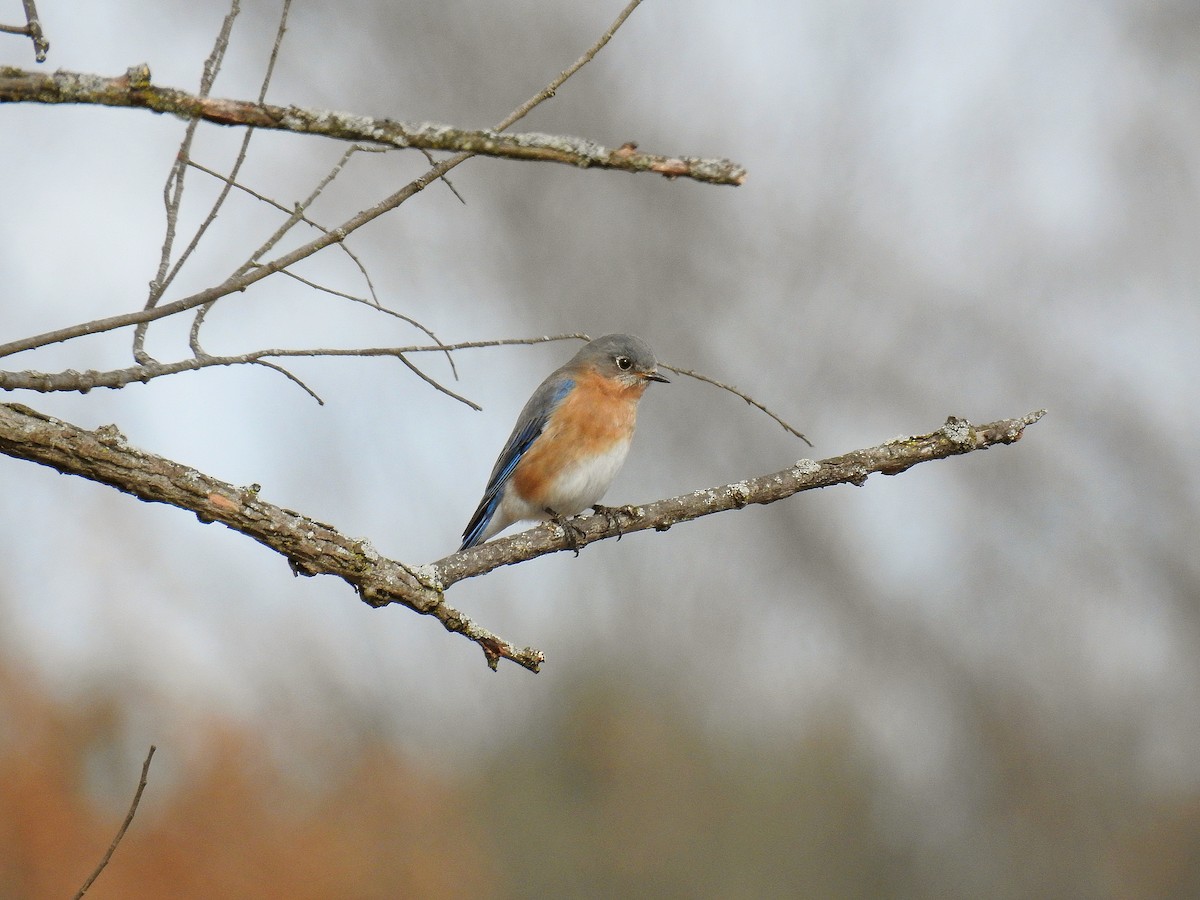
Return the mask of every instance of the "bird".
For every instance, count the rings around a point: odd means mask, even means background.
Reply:
[[[563,520],[599,503],[625,460],[635,429],[638,404],[650,382],[670,383],[660,374],[654,353],[645,341],[630,334],[609,334],[586,343],[572,359],[549,375],[534,392],[519,415],[514,428],[495,463],[481,501],[464,530],[460,552],[484,542],[512,524],[524,520]]]

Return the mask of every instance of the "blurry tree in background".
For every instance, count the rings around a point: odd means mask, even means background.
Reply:
[[[124,814],[147,743],[161,747],[137,821],[90,896],[480,895],[1190,897],[1200,893],[1200,662],[1200,564],[1190,546],[1200,524],[1200,480],[1192,464],[1200,279],[1200,21],[1188,3],[1014,3],[990,10],[946,2],[756,3],[746,10],[665,0],[643,4],[608,48],[538,111],[540,131],[731,156],[753,173],[739,189],[480,159],[454,170],[454,193],[434,181],[397,217],[378,217],[354,233],[357,260],[333,250],[292,269],[312,284],[361,284],[363,259],[380,301],[443,335],[638,332],[667,357],[745,386],[827,448],[860,445],[959,413],[977,422],[1048,405],[1044,445],[982,456],[671,531],[668,542],[635,535],[462,583],[463,608],[485,610],[489,626],[547,648],[554,664],[543,675],[482,671],[473,652],[412,616],[382,617],[321,580],[294,580],[249,541],[16,461],[4,461],[0,632],[0,895],[61,896],[79,886]],[[69,421],[118,422],[130,439],[378,542],[383,555],[422,560],[448,552],[516,407],[562,348],[456,356],[464,393],[486,406],[487,423],[412,379],[363,374],[371,360],[288,360],[289,371],[329,402],[322,408],[261,367],[220,368],[86,396],[46,395],[37,405]],[[138,112],[5,104],[0,238],[6,295],[3,340],[90,320],[157,270],[162,234],[161,175],[178,148],[179,121]],[[429,4],[294,5],[270,94],[299,106],[488,127],[596,38],[615,11],[573,3]],[[734,398],[678,383],[644,409],[637,450],[612,502],[669,495],[779,467],[798,449]],[[157,85],[193,83],[221,14],[189,6],[166,18],[133,1],[60,10],[42,3],[54,64],[75,72],[124,72],[137,90],[147,56]],[[335,322],[309,285],[272,277],[205,313],[203,350],[249,353],[262,333],[284,346],[405,347],[414,326],[346,298]],[[340,161],[296,153],[293,136],[259,131],[236,180],[282,202],[281,212],[236,188],[174,287],[193,298],[228,275],[229,259]],[[354,157],[304,214],[341,223],[426,173],[413,153]],[[255,97],[278,22],[279,3],[245,3],[215,96]],[[40,348],[46,371],[127,367],[129,348],[85,337]],[[225,173],[238,159],[240,132],[199,128],[190,158]],[[225,185],[195,169],[176,233],[192,234]],[[143,361],[198,342],[190,317],[146,332]],[[439,360],[426,373],[445,385],[454,374]],[[24,64],[5,36],[0,65]]]

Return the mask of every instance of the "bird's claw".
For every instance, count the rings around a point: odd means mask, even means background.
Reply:
[[[622,517],[628,520],[638,519],[638,512],[633,505],[625,505],[618,507],[611,507],[598,504],[594,504],[591,508],[599,515],[604,515],[608,528],[617,530],[617,542],[623,537],[622,522]]]
[[[550,509],[545,510],[551,521],[562,529],[568,548],[572,550],[575,556],[579,556],[582,545],[580,541],[586,536],[586,532],[579,526],[575,524],[566,517]]]

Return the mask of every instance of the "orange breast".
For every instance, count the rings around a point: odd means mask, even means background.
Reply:
[[[556,477],[564,470],[592,457],[607,453],[615,444],[629,441],[636,425],[637,403],[648,385],[641,383],[627,387],[593,373],[577,377],[575,387],[555,412],[543,433],[526,454],[514,472],[513,484],[519,496],[531,503],[545,505]]]

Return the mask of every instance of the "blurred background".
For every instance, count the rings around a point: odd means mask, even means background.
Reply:
[[[935,0],[725,4],[659,0],[640,7],[599,57],[518,127],[672,154],[732,157],[751,172],[739,189],[533,163],[473,159],[450,176],[467,205],[438,184],[351,238],[383,300],[451,341],[622,330],[646,337],[662,359],[737,384],[809,434],[812,451],[735,397],[681,377],[647,394],[633,451],[607,502],[645,502],[932,429],[952,413],[980,423],[1049,408],[1020,444],[835,489],[533,561],[455,586],[447,599],[505,638],[546,651],[544,672],[486,668],[479,648],[402,608],[368,609],[341,581],[292,578],[284,560],[230,531],[25,462],[0,459],[0,897],[64,897],[83,883],[124,816],[149,744],[159,747],[137,820],[89,896],[1193,897],[1200,895],[1200,482],[1195,465],[1200,351],[1200,7],[1185,0],[979,4]],[[327,402],[321,407],[275,372],[215,369],[83,396],[6,396],[88,428],[115,422],[132,442],[370,540],[383,554],[417,564],[452,552],[518,409],[575,343],[459,352],[457,389],[485,407],[476,414],[386,360],[302,360],[293,367]],[[141,307],[162,244],[162,185],[185,126],[143,111],[6,104],[0,129],[0,341]],[[295,2],[270,101],[485,128],[542,87],[601,35],[620,6],[571,2]],[[226,9],[221,3],[42,0],[52,68],[114,76],[145,61],[160,84],[193,89]],[[217,305],[202,337],[210,353],[273,347],[404,345],[423,339],[405,324],[277,277]],[[305,197],[345,148],[330,141],[257,133],[240,181],[288,206]],[[221,281],[273,231],[280,214],[235,193],[169,298]],[[331,226],[425,171],[419,153],[358,155],[311,212]],[[277,23],[278,0],[245,0],[215,96],[255,97]],[[10,357],[5,368],[49,370],[130,365],[125,331]],[[333,249],[298,267],[300,274],[361,295],[366,286],[346,256]],[[193,157],[218,171],[230,166],[241,132],[202,125]],[[192,170],[180,225],[182,248],[217,192],[212,179]],[[146,348],[161,360],[185,355],[188,321],[153,325]],[[29,41],[0,35],[0,64],[34,68]],[[0,22],[23,22],[18,0],[2,0]],[[431,375],[451,379],[445,360],[427,357]]]

